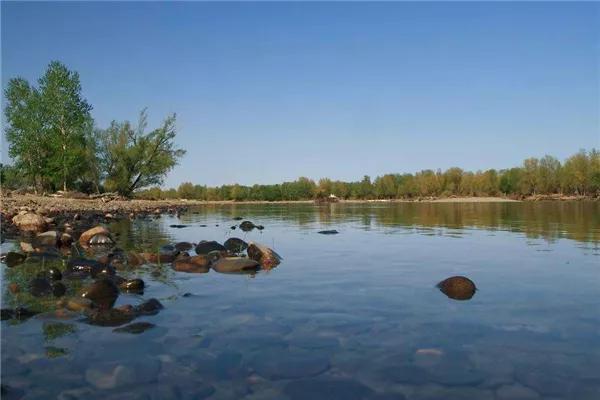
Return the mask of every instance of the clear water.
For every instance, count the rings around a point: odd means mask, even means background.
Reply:
[[[2,321],[2,383],[10,388],[6,398],[65,399],[403,399],[599,399],[600,391],[600,202],[483,204],[259,205],[207,206],[176,217],[165,216],[156,220],[119,221],[110,226],[124,249],[146,250],[177,241],[224,240],[233,236],[270,245],[285,259],[277,268],[254,275],[189,274],[172,271],[169,265],[148,266],[122,275],[129,277],[140,276],[148,286],[143,296],[121,294],[116,304],[134,304],[155,296],[166,306],[158,315],[137,318],[157,326],[138,335],[112,332],[114,328],[87,325],[79,319],[55,320],[41,315],[22,322]],[[440,281],[456,274],[471,278],[479,289],[470,301],[450,300],[434,286]],[[237,215],[266,227],[246,234],[229,228]],[[14,272],[3,266],[3,307],[16,301],[6,288]],[[338,229],[338,235],[318,235],[322,229]],[[183,229],[169,228],[171,224],[189,224]],[[15,243],[3,243],[3,252],[14,247]]]

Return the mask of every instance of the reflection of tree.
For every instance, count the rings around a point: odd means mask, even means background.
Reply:
[[[109,229],[117,238],[117,243],[120,248],[125,250],[154,251],[164,244],[173,242],[160,219],[156,220],[147,217],[145,218],[139,218],[132,221],[128,219],[119,220],[110,224]]]

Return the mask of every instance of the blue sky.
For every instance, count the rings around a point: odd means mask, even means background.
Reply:
[[[178,143],[188,153],[164,184],[173,187],[184,181],[212,185],[237,182],[244,184],[281,182],[303,176],[352,180],[392,172],[403,172],[459,166],[470,170],[516,166],[526,157],[552,154],[562,159],[582,148],[600,147],[599,96],[600,4],[594,3],[70,3],[2,3],[2,84],[18,75],[35,82],[50,60],[59,60],[80,73],[84,95],[94,107],[93,115],[99,127],[106,127],[112,119],[136,121],[140,109],[148,107],[151,128],[172,112],[178,113]],[[6,161],[6,143],[3,139],[2,157]]]

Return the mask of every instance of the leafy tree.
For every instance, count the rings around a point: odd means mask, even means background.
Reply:
[[[173,168],[181,157],[185,154],[185,150],[175,148],[174,141],[176,134],[175,125],[176,119],[175,114],[167,117],[162,126],[148,133],[144,133],[147,123],[147,117],[145,110],[140,113],[139,123],[135,129],[128,121],[120,123],[113,121],[110,127],[101,133],[101,140],[100,155],[106,174],[105,187],[109,190],[114,190],[125,196],[129,196],[137,189],[153,185],[160,185],[168,171]]]

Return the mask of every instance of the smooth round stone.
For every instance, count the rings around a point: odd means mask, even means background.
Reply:
[[[126,324],[132,321],[136,316],[135,311],[131,308],[124,306],[123,307],[101,310],[93,310],[87,313],[87,323],[100,326],[118,326]]]
[[[239,224],[240,229],[245,232],[248,232],[256,228],[256,225],[250,221],[243,221],[243,222]]]
[[[190,250],[194,247],[193,246],[191,243],[187,242],[179,242],[174,245],[175,249],[179,251],[185,251]]]
[[[52,293],[54,297],[61,297],[65,295],[67,290],[66,286],[61,282],[53,282],[51,286],[52,286]]]
[[[209,261],[206,256],[196,256],[192,257],[182,258],[175,260],[172,264],[172,269],[176,271],[182,272],[193,273],[206,273],[210,271]]]
[[[130,364],[119,364],[115,362],[100,363],[92,366],[86,370],[85,375],[86,381],[98,389],[108,389],[121,388],[155,381],[160,369],[160,361],[149,358],[145,360],[140,360]]]
[[[93,260],[76,258],[69,260],[65,274],[68,277],[85,277],[90,276],[94,278],[102,276],[113,276],[116,272],[112,266]]]
[[[214,251],[226,251],[225,247],[219,243],[215,241],[202,241],[196,246],[195,250],[198,255],[206,255],[211,252]]]
[[[468,300],[472,298],[477,290],[474,282],[468,278],[461,276],[453,276],[442,281],[437,284],[437,286],[443,294],[452,299],[459,300]]]
[[[284,392],[291,400],[323,399],[332,400],[362,400],[366,399],[373,394],[372,389],[355,380],[330,378],[315,378],[311,379],[294,380],[285,385]]]
[[[212,264],[212,268],[217,272],[226,274],[247,273],[254,273],[260,269],[260,264],[256,261],[248,258],[242,257],[225,257],[217,260]]]
[[[164,307],[156,298],[152,298],[134,307],[134,310],[137,315],[154,315],[158,313]]]
[[[142,293],[143,293],[145,285],[143,280],[138,278],[134,278],[136,279],[126,280],[124,281],[119,284],[119,288],[127,292]]]
[[[7,252],[3,257],[3,261],[6,265],[7,267],[11,268],[16,266],[24,262],[26,258],[26,255],[20,253],[14,252]]]
[[[269,380],[286,379],[295,379],[315,376],[329,369],[329,358],[324,356],[317,351],[289,350],[288,351],[272,350],[270,351],[260,352],[250,366],[261,376]]]
[[[62,279],[62,275],[61,271],[57,268],[52,267],[45,271],[40,272],[38,275],[39,278],[44,278],[48,279],[52,281],[59,281]]]
[[[29,290],[30,294],[36,297],[41,297],[49,295],[52,291],[52,287],[47,279],[41,278],[35,278],[30,281],[29,286]]]
[[[107,309],[113,306],[119,294],[119,290],[113,281],[109,279],[100,279],[82,290],[81,297],[89,299],[101,308]]]

